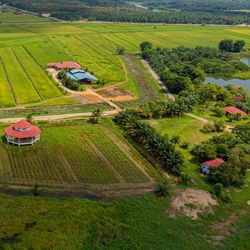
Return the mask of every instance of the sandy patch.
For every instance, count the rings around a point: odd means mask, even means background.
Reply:
[[[125,90],[120,88],[116,86],[111,86],[100,90],[97,90],[96,92],[105,98],[110,100],[119,101],[125,101],[134,99],[134,95],[133,95]]]
[[[103,102],[103,99],[102,99],[96,95],[91,93],[91,92],[86,91],[77,95],[73,95],[74,98],[78,99],[83,102],[81,103],[87,104],[91,104],[99,102]]]
[[[211,227],[215,230],[216,230],[217,234],[217,235],[221,236],[225,236],[226,235],[230,232],[230,228],[231,226],[237,219],[238,218],[236,214],[232,213],[225,221],[221,222],[214,223]]]
[[[205,215],[213,213],[212,205],[213,206],[217,205],[217,200],[213,199],[210,193],[206,191],[202,190],[199,190],[188,189],[184,190],[178,190],[176,195],[173,199],[171,203],[171,207],[169,213],[171,217],[175,217],[179,214],[187,216],[194,220],[198,218],[199,215]]]

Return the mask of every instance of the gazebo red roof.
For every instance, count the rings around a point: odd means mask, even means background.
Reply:
[[[31,124],[27,121],[26,120],[22,120],[6,128],[5,131],[6,135],[9,136],[16,138],[20,138],[21,139],[26,138],[35,137],[41,133],[41,131],[38,127]]]
[[[231,106],[223,108],[228,112],[232,114],[236,114],[239,113],[244,116],[247,116],[247,113],[235,107],[229,107]]]
[[[59,69],[71,68],[76,69],[81,69],[81,66],[77,63],[73,61],[65,61],[63,62],[58,62],[48,63],[47,66],[50,67],[55,67]]]
[[[222,164],[223,162],[224,164],[224,160],[220,158],[218,158],[216,159],[207,161],[203,163],[201,163],[201,166],[216,167]]]

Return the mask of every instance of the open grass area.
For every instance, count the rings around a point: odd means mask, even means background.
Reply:
[[[203,46],[217,46],[218,42],[223,39],[244,39],[248,45],[250,41],[249,35],[250,29],[247,27],[211,26],[197,26],[137,24],[116,24],[94,23],[68,23],[64,24],[60,23],[40,24],[28,24],[2,25],[0,32],[0,40],[1,54],[7,54],[6,56],[2,55],[3,62],[9,74],[9,79],[17,96],[18,101],[22,104],[28,102],[37,102],[60,95],[58,91],[46,76],[44,70],[48,62],[70,60],[75,60],[83,67],[94,73],[97,78],[105,81],[107,86],[122,83],[121,87],[131,92],[139,99],[141,95],[138,80],[128,72],[126,77],[126,67],[131,71],[119,57],[115,53],[117,46],[123,46],[127,52],[132,53],[139,50],[139,44],[144,41],[147,40],[158,46],[171,48],[182,45],[193,47],[201,45],[201,41]],[[8,106],[13,105],[10,94],[7,93],[6,100],[0,100],[0,106]],[[19,82],[24,86],[30,90],[28,94],[24,94]],[[157,88],[156,83],[150,80],[149,83],[156,90]],[[28,80],[23,71],[27,71],[28,67],[30,75]],[[23,69],[18,64],[17,59],[21,62]],[[13,51],[14,51],[17,57],[13,59]],[[10,57],[14,65],[10,65]]]
[[[250,249],[250,234],[249,230],[250,220],[250,207],[246,203],[250,195],[249,187],[245,187],[240,192],[234,191],[232,196],[233,202],[228,204],[220,202],[214,209],[214,214],[203,216],[195,221],[182,215],[175,218],[169,217],[170,198],[159,198],[151,194],[140,197],[129,198],[107,203],[97,202],[80,199],[61,199],[37,197],[22,197],[0,194],[0,225],[1,229],[0,234],[1,239],[0,246],[4,249],[48,248],[67,249],[155,249],[185,250],[189,249],[196,250],[200,249],[209,250],[230,249],[241,250]],[[220,231],[215,230],[214,224],[223,223]],[[236,219],[231,225],[228,219],[233,214]],[[220,244],[215,240],[218,236],[223,236]],[[247,183],[250,184],[250,175]]]
[[[0,23],[29,23],[44,22],[48,21],[48,19],[36,16],[26,14],[22,14],[18,15],[13,11],[8,11],[6,12],[1,12],[0,15]],[[1,6],[0,9],[1,11]]]
[[[193,118],[186,116],[182,117],[172,118],[168,118],[146,121],[155,128],[163,135],[169,136],[170,139],[176,135],[180,136],[180,142],[177,146],[178,150],[181,152],[184,157],[185,170],[189,175],[193,179],[198,183],[200,188],[211,190],[211,185],[208,185],[207,180],[199,175],[199,164],[194,158],[190,151],[194,145],[206,140],[216,134],[212,133],[209,134],[201,131],[203,127],[204,123],[200,121]],[[188,149],[184,149],[180,147],[183,142],[189,142],[190,144]]]
[[[90,184],[118,184],[125,185],[131,183],[148,183],[153,180],[150,170],[150,164],[143,160],[137,151],[132,149],[121,135],[117,135],[118,131],[112,133],[109,123],[103,121],[102,124],[92,125],[84,121],[80,121],[73,125],[64,125],[62,124],[41,126],[42,131],[41,140],[33,146],[21,147],[20,148],[6,144],[4,138],[0,145],[1,156],[0,161],[0,180],[2,183],[22,185],[32,185],[36,184],[51,187],[85,187]],[[4,134],[3,127],[1,127],[1,133]]]

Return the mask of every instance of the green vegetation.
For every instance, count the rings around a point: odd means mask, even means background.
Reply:
[[[22,12],[18,13],[16,13],[16,12],[6,8],[1,8],[1,5],[0,7],[0,23],[32,23],[48,22],[49,20],[45,18],[43,18],[36,16],[27,14]]]
[[[168,140],[168,138],[162,136],[153,128],[139,119],[133,112],[127,111],[121,113],[115,117],[114,121],[116,122],[124,132],[127,137],[143,151],[145,151],[145,153],[150,160],[151,156],[154,159],[155,163],[159,165],[162,169],[166,171],[170,171],[175,174],[179,175],[181,173],[183,161],[182,155],[175,148],[174,143]]]
[[[36,184],[51,187],[65,186],[83,187],[90,183],[94,184],[135,183],[147,183],[150,179],[149,175],[143,171],[150,172],[147,168],[150,164],[143,161],[146,167],[144,171],[139,166],[141,159],[140,155],[132,148],[130,153],[123,150],[123,147],[130,147],[121,136],[112,131],[106,126],[104,121],[98,125],[91,125],[84,122],[79,122],[75,125],[48,125],[42,126],[42,140],[32,147],[26,147],[18,148],[10,145],[6,145],[5,141],[0,144],[1,156],[0,178],[2,183],[21,185],[32,185]]]
[[[150,22],[155,23],[180,23],[219,24],[229,24],[227,25],[249,23],[248,11],[250,7],[248,0],[242,0],[239,2],[227,0],[180,0],[176,1],[156,0],[127,1],[123,0],[107,0],[103,1],[83,0],[66,1],[62,3],[60,0],[43,0],[43,4],[39,4],[39,0],[3,0],[4,3],[7,3],[13,6],[38,12],[38,13],[49,12],[55,17],[68,20],[76,20],[87,19],[91,21],[95,20],[100,21],[125,22],[133,22],[146,23]]]
[[[143,93],[146,98],[141,102],[156,100],[156,96],[163,95],[156,83],[144,67],[134,55],[130,55],[131,52],[138,51],[140,43],[147,40],[156,46],[173,48],[179,45],[183,45],[192,47],[200,45],[202,39],[204,45],[216,46],[222,37],[235,40],[239,39],[244,40],[249,44],[248,32],[248,28],[194,26],[196,27],[182,26],[152,25],[104,24],[90,23],[61,24],[57,23],[50,24],[27,24],[23,27],[22,25],[3,25],[0,32],[0,51],[3,63],[6,69],[6,74],[10,75],[9,80],[13,87],[13,91],[16,96],[17,101],[21,104],[32,103],[34,102],[43,104],[46,99],[53,98],[61,94],[46,75],[45,69],[48,62],[74,60],[81,64],[81,66],[97,76],[97,78],[104,82],[106,86],[120,83],[121,87],[133,92],[135,96],[143,99]],[[0,101],[0,106],[14,106],[12,93],[9,93],[4,96],[5,100]],[[135,73],[130,70],[136,65],[148,76],[141,78],[141,74]],[[117,47],[122,47],[128,52],[121,57],[116,53]],[[248,74],[248,71],[244,72],[235,72],[235,74]],[[156,95],[150,96],[149,92],[158,92]],[[126,78],[126,67],[130,72],[127,72],[129,79]],[[11,57],[16,57],[11,60],[12,64],[8,63]],[[24,88],[19,86],[21,81]],[[12,68],[15,64],[15,70]],[[131,76],[131,71],[134,75]]]

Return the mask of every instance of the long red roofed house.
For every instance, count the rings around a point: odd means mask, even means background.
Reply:
[[[209,174],[210,173],[210,169],[216,167],[220,166],[223,162],[224,164],[224,160],[220,158],[216,158],[216,159],[211,160],[201,163],[200,168],[201,168],[201,172],[205,174]]]
[[[224,110],[228,113],[234,115],[238,114],[238,113],[245,117],[247,116],[247,113],[235,107],[234,107],[228,106],[230,107],[225,107]]]
[[[7,142],[11,144],[20,146],[25,145],[32,145],[40,139],[41,130],[36,126],[32,125],[32,124],[25,120],[22,120],[10,126],[5,129],[5,135]]]
[[[81,69],[81,66],[77,63],[73,61],[65,61],[61,62],[55,62],[49,63],[46,65],[50,68],[53,68],[57,70],[68,69]]]

